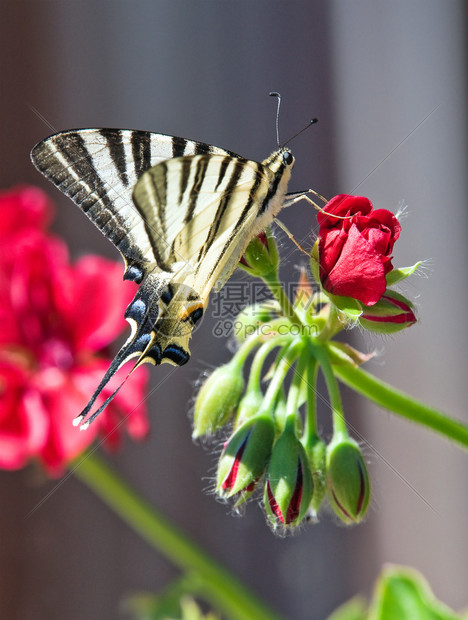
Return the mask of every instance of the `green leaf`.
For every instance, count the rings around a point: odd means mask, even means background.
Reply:
[[[365,600],[361,597],[357,596],[348,601],[335,610],[326,620],[366,620],[367,617],[366,604]]]
[[[376,586],[373,602],[369,616],[369,620],[461,620],[459,616],[442,603],[436,600],[428,584],[422,575],[416,570],[404,567],[388,566],[383,572]]]
[[[414,273],[419,267],[422,263],[422,261],[419,261],[412,266],[404,268],[394,269],[387,274],[386,277],[387,285],[391,286],[401,281]]]

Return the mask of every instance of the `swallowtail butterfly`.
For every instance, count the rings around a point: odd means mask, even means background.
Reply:
[[[116,129],[80,129],[60,132],[38,143],[31,152],[33,164],[82,210],[121,253],[125,262],[125,278],[136,282],[140,287],[124,315],[131,327],[131,334],[116,356],[87,405],[74,422],[84,428],[103,410],[118,390],[89,416],[96,399],[117,370],[130,359],[136,358],[136,362],[129,374],[142,363],[160,364],[164,362],[180,365],[185,364],[190,356],[188,344],[194,325],[200,320],[212,289],[219,290],[234,271],[250,240],[269,225],[282,207],[295,201],[300,195],[285,194],[295,159],[288,148],[279,148],[261,163],[243,158],[229,151],[191,140],[143,131]]]

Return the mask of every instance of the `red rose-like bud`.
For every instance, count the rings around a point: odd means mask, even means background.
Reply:
[[[391,262],[394,243],[398,239],[401,228],[397,219],[390,211],[383,209],[373,210],[372,204],[366,197],[339,195],[331,199],[318,215],[319,231],[319,256],[320,280],[324,289],[334,295],[351,297],[360,301],[369,306],[375,304],[385,292],[387,285],[385,276],[393,267]],[[346,219],[338,219],[335,215]]]
[[[364,312],[359,319],[360,324],[365,328],[375,332],[384,333],[394,333],[412,325],[417,320],[411,303],[403,296],[393,291],[388,290],[374,306],[365,308]]]

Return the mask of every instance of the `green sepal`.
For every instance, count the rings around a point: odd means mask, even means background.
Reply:
[[[324,292],[337,309],[348,318],[353,321],[357,320],[363,312],[360,302],[356,299],[350,297],[344,296],[333,295],[325,291]]]
[[[319,252],[318,248],[319,244],[318,238],[312,249],[310,259],[310,265],[312,274],[317,284],[321,287],[320,275],[319,258]]]
[[[387,274],[386,273],[386,278],[387,286],[392,286],[399,282],[403,280],[414,273],[419,267],[422,263],[422,261],[419,261],[412,266],[404,268],[394,269]]]

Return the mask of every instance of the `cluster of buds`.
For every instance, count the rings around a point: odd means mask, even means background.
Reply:
[[[364,517],[369,503],[370,485],[365,463],[358,446],[347,435],[342,424],[337,423],[337,431],[328,447],[317,434],[315,419],[315,385],[318,365],[311,355],[310,342],[303,336],[281,336],[275,333],[272,326],[270,336],[252,336],[243,342],[231,361],[215,370],[203,383],[196,399],[194,414],[194,437],[211,435],[231,424],[230,436],[224,444],[217,468],[216,491],[221,498],[233,500],[236,509],[254,494],[263,495],[263,503],[268,522],[273,528],[292,529],[305,519],[316,521],[319,508],[327,496],[334,511],[345,523],[357,523]],[[247,384],[243,375],[247,359],[255,350]],[[250,313],[256,324],[263,312],[260,308],[258,316],[250,309]],[[274,355],[272,367],[264,371],[267,359]]]
[[[301,273],[295,300],[291,304],[278,279],[279,256],[274,239],[268,231],[250,242],[240,266],[251,275],[262,278],[275,299],[246,307],[237,317],[235,335],[240,346],[230,362],[216,369],[203,383],[195,401],[193,437],[208,436],[229,428],[217,467],[216,492],[222,499],[233,500],[236,509],[255,494],[261,495],[267,520],[274,529],[292,530],[304,520],[315,522],[325,501],[345,524],[359,523],[364,517],[370,502],[370,479],[361,449],[348,433],[336,375],[338,365],[358,366],[372,357],[333,339],[342,329],[356,324],[375,332],[392,333],[414,324],[416,319],[412,303],[391,287],[413,273],[420,264],[404,269],[393,269],[391,252],[400,232],[400,224],[394,215],[385,210],[373,210],[371,203],[363,197],[336,196],[319,213],[319,237],[311,253],[310,264],[315,286]],[[316,421],[316,383],[319,370],[323,374],[327,386],[333,424],[333,433],[328,445],[318,433]],[[251,360],[247,382],[245,369],[250,356]]]

